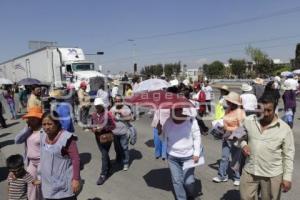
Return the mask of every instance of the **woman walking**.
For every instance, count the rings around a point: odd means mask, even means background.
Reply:
[[[175,191],[176,199],[179,200],[195,199],[197,195],[196,192],[194,172],[195,168],[194,167],[186,169],[183,169],[183,165],[184,161],[193,160],[195,163],[199,161],[201,140],[200,131],[198,124],[195,118],[183,114],[183,108],[176,108],[171,111],[171,115],[169,119],[165,122],[163,126],[159,123],[158,123],[157,127],[159,135],[161,135],[162,139],[167,142],[167,154],[169,166],[171,173],[173,185]]]
[[[100,176],[97,181],[97,185],[101,185],[107,180],[111,166],[109,154],[109,152],[113,139],[113,137],[112,130],[115,129],[115,123],[113,117],[111,113],[107,111],[106,106],[106,105],[102,99],[102,98],[96,98],[94,102],[94,103],[96,110],[97,111],[92,114],[92,131],[94,132],[96,141],[102,157],[102,169],[100,175]]]
[[[77,199],[76,194],[80,188],[80,160],[76,142],[77,138],[73,134],[62,129],[57,112],[53,111],[50,113],[44,113],[42,119],[42,126],[44,131],[41,135],[41,172],[42,192],[45,199],[56,199],[73,200]]]
[[[43,115],[41,107],[32,107],[27,114],[22,117],[23,119],[27,120],[27,126],[17,135],[15,139],[15,143],[18,144],[25,143],[25,164],[27,165],[26,169],[31,175],[35,180],[39,179],[38,172],[40,168],[40,143],[42,124],[42,115]],[[28,200],[41,200],[42,198],[41,190],[40,185],[29,184],[27,193],[28,195]]]

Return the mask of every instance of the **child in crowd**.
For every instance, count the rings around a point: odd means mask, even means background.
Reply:
[[[24,169],[24,165],[23,158],[21,155],[17,154],[11,156],[7,158],[6,162],[9,172],[7,180],[8,182],[8,200],[27,200],[27,185],[31,183],[35,185],[41,184],[39,180],[34,180],[34,178]]]

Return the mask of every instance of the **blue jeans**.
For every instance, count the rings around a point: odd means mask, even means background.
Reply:
[[[116,159],[119,163],[120,162],[122,161],[124,165],[127,164],[129,164],[129,150],[128,146],[129,140],[127,134],[122,134],[124,135],[114,135],[114,146],[116,154]]]
[[[218,174],[221,179],[225,179],[228,178],[227,170],[228,170],[229,163],[231,156],[232,155],[236,153],[240,153],[237,151],[241,151],[241,149],[234,146],[231,141],[225,140],[223,140],[222,147],[222,156],[219,167],[218,172]],[[237,170],[233,172],[234,180],[240,180],[240,174],[238,170]]]
[[[161,140],[158,134],[158,130],[155,128],[153,128],[154,141],[155,151],[155,157],[157,158],[159,157],[166,158],[166,153],[167,147],[166,142],[162,141]]]
[[[177,200],[187,200],[189,196],[193,198],[196,197],[196,190],[195,185],[194,168],[185,169],[185,170],[182,169],[184,161],[186,161],[192,159],[191,155],[190,157],[180,158],[169,155],[168,156],[168,160],[169,166],[171,173],[173,185],[176,197]]]
[[[16,112],[15,107],[15,103],[11,102],[13,103],[8,103],[9,108],[12,115],[12,118],[16,119]]]
[[[101,153],[102,165],[101,174],[99,175],[102,175],[106,177],[108,176],[109,172],[109,171],[111,168],[111,166],[109,154],[110,147],[112,143],[113,142],[104,143],[100,143],[100,142],[97,138],[96,136],[96,141],[99,149]]]

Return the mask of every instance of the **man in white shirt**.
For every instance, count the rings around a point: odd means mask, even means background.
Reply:
[[[205,83],[204,90],[206,99],[206,103],[209,114],[211,111],[211,106],[212,94],[213,90],[211,86],[209,85],[209,81],[206,81]]]
[[[118,84],[115,83],[112,89],[111,95],[113,99],[117,96],[115,95],[118,95],[119,94],[118,89],[119,91]]]
[[[97,94],[96,96],[102,99],[104,103],[106,108],[108,108],[110,105],[109,100],[109,96],[108,92],[104,91],[104,85],[101,85],[99,88],[98,92],[97,90]]]
[[[291,85],[292,89],[292,90],[296,91],[298,89],[299,85],[297,78],[298,77],[294,78],[292,77],[294,76],[288,76],[286,80],[284,81],[284,85]]]

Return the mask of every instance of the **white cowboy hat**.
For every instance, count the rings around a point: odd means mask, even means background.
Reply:
[[[94,103],[95,106],[101,105],[101,106],[105,107],[105,103],[104,103],[103,99],[98,97],[99,98],[95,98]]]
[[[241,98],[240,100],[240,95],[238,93],[234,92],[229,92],[229,94],[223,98],[225,99],[225,100],[237,105],[242,105]]]
[[[261,85],[263,85],[264,81],[264,80],[258,77],[259,78],[254,79],[254,83]]]
[[[243,85],[242,83],[241,89],[242,91],[247,92],[251,91],[253,88],[253,87],[246,83],[244,83]]]

